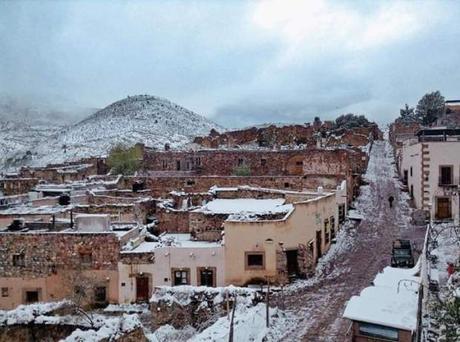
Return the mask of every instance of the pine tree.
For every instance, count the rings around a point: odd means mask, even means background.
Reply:
[[[415,114],[415,110],[413,107],[409,107],[408,104],[405,104],[405,108],[400,109],[400,116],[403,121],[416,121],[417,119]]]

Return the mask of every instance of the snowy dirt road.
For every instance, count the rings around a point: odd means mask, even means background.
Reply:
[[[360,195],[355,203],[356,209],[363,214],[364,218],[358,226],[349,225],[339,233],[337,243],[321,261],[314,278],[292,284],[283,295],[278,295],[275,301],[276,305],[288,312],[293,313],[298,317],[286,330],[282,341],[350,341],[347,332],[351,322],[341,318],[347,301],[353,295],[357,295],[361,290],[369,285],[377,273],[390,264],[392,241],[399,237],[409,238],[420,245],[424,235],[424,228],[411,226],[409,218],[410,212],[407,193],[401,192],[393,163],[394,159],[392,150],[388,141],[376,141],[372,148],[367,172],[364,178],[369,184],[362,187]],[[390,195],[395,197],[394,207],[390,208],[387,200]]]

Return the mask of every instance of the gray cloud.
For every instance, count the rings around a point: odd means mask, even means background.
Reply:
[[[398,109],[406,102],[413,104],[427,91],[438,89],[448,98],[458,98],[460,50],[456,46],[460,33],[457,21],[460,10],[455,2],[383,2],[377,5],[371,1],[363,4],[321,1],[305,3],[294,9],[274,0],[267,3],[235,1],[218,2],[192,1],[121,2],[113,1],[0,1],[0,92],[29,99],[40,98],[59,106],[102,107],[127,95],[146,93],[165,97],[228,126],[244,126],[265,122],[306,122],[316,115],[327,118],[350,111],[365,114],[381,123],[388,122],[398,114]]]

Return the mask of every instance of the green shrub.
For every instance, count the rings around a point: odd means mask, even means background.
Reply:
[[[113,174],[117,174],[130,175],[134,174],[140,167],[142,159],[142,152],[140,148],[136,146],[129,147],[119,144],[112,148],[107,159],[107,163],[111,170]]]

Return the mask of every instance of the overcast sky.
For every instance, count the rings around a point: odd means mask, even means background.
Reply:
[[[128,95],[147,94],[162,96],[228,127],[234,127],[266,122],[307,122],[317,115],[324,119],[348,112],[363,114],[381,123],[394,119],[405,102],[415,105],[419,98],[428,91],[439,90],[448,99],[458,99],[460,95],[460,3],[456,1],[435,2],[343,1],[217,1],[43,1],[0,1],[0,93],[59,103],[72,103],[80,106],[101,108]]]

